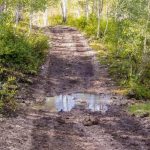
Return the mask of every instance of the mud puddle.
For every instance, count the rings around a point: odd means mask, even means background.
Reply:
[[[62,94],[57,96],[51,97],[46,97],[45,101],[43,103],[37,104],[36,104],[32,107],[36,109],[44,110],[52,112],[68,112],[72,110],[73,109],[79,108],[82,109],[89,110],[93,112],[100,111],[98,112],[106,113],[111,102],[112,102],[111,97],[110,95],[100,95],[96,94],[82,93],[74,93],[70,94]]]

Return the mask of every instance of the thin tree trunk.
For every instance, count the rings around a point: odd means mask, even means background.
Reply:
[[[105,37],[108,27],[109,22],[108,13],[108,8],[109,8],[107,0],[106,1],[106,6],[107,4],[106,9],[106,25],[104,33],[104,37]]]
[[[86,7],[85,5],[86,9],[85,7],[86,15],[86,19],[88,22],[89,16],[89,0],[86,0]]]
[[[94,7],[94,14],[97,15],[98,9],[98,0],[94,0],[94,4],[95,2]]]
[[[48,26],[48,9],[45,9],[45,11],[43,17],[44,22],[44,26]]]
[[[30,12],[29,17],[29,34],[30,34],[32,30],[32,26],[33,14],[34,13]]]
[[[1,3],[3,4],[0,5],[0,13],[6,12],[7,10],[7,2],[5,1]]]
[[[22,10],[23,12],[23,7],[22,6],[18,4],[16,7],[15,14],[15,26],[17,26],[18,25],[20,20],[23,19],[23,14]]]
[[[7,10],[7,2],[5,0],[4,5],[4,12],[8,11]]]
[[[139,75],[141,75],[144,69],[143,64],[144,64],[148,61],[146,60],[150,58],[147,56],[147,32],[150,19],[150,0],[148,3],[148,14],[146,22],[145,29],[143,32],[144,39],[143,44],[142,60],[141,68],[139,69],[140,71],[139,70]]]
[[[4,7],[5,7],[3,2],[0,6],[0,14],[4,12]]]
[[[17,5],[15,15],[15,21],[16,27],[18,25],[19,21],[19,7]]]
[[[61,3],[62,12],[63,18],[63,19],[64,24],[67,20],[67,0],[62,0]]]
[[[118,8],[118,2],[116,2],[115,15],[115,22],[117,22],[118,18],[118,14],[117,10]]]
[[[78,5],[77,14],[78,19],[81,15],[80,8]]]
[[[98,21],[97,34],[97,38],[101,37],[100,36],[100,25],[101,15],[103,8],[103,0],[98,0],[98,11],[97,15],[98,17]]]
[[[100,34],[100,0],[98,0],[98,12],[97,13],[98,21],[97,34],[97,38],[99,38]]]
[[[95,12],[95,10],[96,6],[95,8],[96,4],[96,2],[97,1],[93,0],[92,13],[93,15]]]
[[[144,56],[147,52],[147,32],[150,19],[150,0],[148,3],[148,15],[145,28],[144,42],[144,45],[143,54]]]

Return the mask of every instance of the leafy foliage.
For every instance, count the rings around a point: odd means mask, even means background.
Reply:
[[[1,62],[3,65],[4,66],[16,69],[21,70],[26,73],[29,73],[33,71],[37,72],[38,71],[38,67],[41,63],[45,55],[45,51],[42,50],[45,49],[48,47],[47,40],[47,38],[40,33],[35,34],[31,34],[28,36],[23,35],[21,32],[18,32],[14,34],[13,28],[9,27],[10,28],[5,27],[5,30],[0,30],[1,31],[0,38],[0,43],[1,47],[0,54],[0,58]]]

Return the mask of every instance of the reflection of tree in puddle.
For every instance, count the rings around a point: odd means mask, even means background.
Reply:
[[[58,111],[71,111],[72,107],[73,109],[75,105],[75,101],[73,96],[69,95],[59,95],[61,96],[57,96],[56,99],[56,107]]]
[[[105,113],[108,109],[107,103],[107,99],[106,99],[103,97],[101,97],[97,95],[90,94],[88,97],[87,102],[88,100],[88,109],[89,109],[94,112],[97,111],[101,111],[99,112]]]
[[[111,97],[104,95],[106,96],[92,94],[82,93],[74,93],[76,94],[66,95],[61,95],[54,97],[48,98],[46,104],[49,108],[49,109],[53,110],[49,107],[53,105],[54,108],[58,111],[70,111],[77,105],[83,104],[86,110],[87,109],[88,109],[94,112],[96,111],[100,111],[100,112],[104,113],[108,110],[108,106],[110,98]]]

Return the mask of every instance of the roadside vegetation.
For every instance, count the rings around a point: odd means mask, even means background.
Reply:
[[[17,109],[17,103],[15,97],[20,87],[19,88],[19,83],[28,81],[28,76],[37,74],[40,66],[43,62],[47,52],[48,46],[48,39],[40,30],[36,29],[34,29],[34,27],[29,26],[28,19],[24,14],[13,15],[14,11],[16,11],[16,7],[18,6],[19,2],[16,1],[16,5],[12,6],[13,2],[14,1],[9,1],[5,4],[4,1],[0,1],[0,57],[0,113],[7,115],[13,114]],[[24,13],[27,12],[26,10]]]
[[[128,108],[130,113],[133,115],[136,115],[141,117],[145,117],[149,116],[150,112],[150,102],[146,102],[148,103],[139,103],[129,106],[129,108]]]

